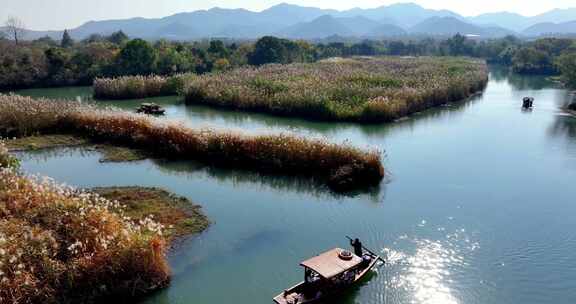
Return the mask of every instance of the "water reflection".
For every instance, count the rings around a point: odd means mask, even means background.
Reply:
[[[150,159],[146,161],[152,164],[165,174],[169,175],[186,177],[188,179],[213,179],[222,184],[227,184],[239,189],[246,187],[254,188],[256,186],[264,190],[273,190],[280,193],[297,193],[309,195],[318,199],[331,200],[345,198],[362,197],[373,203],[379,203],[385,200],[385,183],[365,189],[344,193],[335,193],[327,187],[324,181],[312,177],[298,176],[287,176],[261,173],[254,171],[226,169],[207,165],[194,161],[184,160]],[[82,146],[78,147],[62,147],[21,152],[16,155],[23,161],[28,162],[32,161],[40,163],[57,158],[68,158],[71,167],[75,161],[84,161],[88,157],[102,154],[90,146]]]
[[[556,118],[548,129],[548,133],[551,139],[559,141],[561,145],[565,147],[572,156],[573,159],[576,159],[576,117],[566,113],[560,113]]]
[[[576,118],[568,114],[562,115],[562,114],[557,116],[549,130],[549,132],[552,136],[564,138],[567,142],[571,142],[576,144]]]
[[[316,198],[333,199],[361,196],[366,198],[373,203],[378,203],[384,201],[386,184],[375,186],[363,190],[359,190],[347,193],[336,193],[330,190],[323,181],[312,177],[306,177],[286,176],[271,174],[266,174],[253,171],[225,169],[206,165],[192,161],[174,161],[163,159],[153,159],[153,163],[157,166],[159,170],[167,174],[184,176],[188,176],[198,178],[199,175],[204,175],[214,179],[221,183],[230,184],[235,188],[240,189],[247,186],[254,187],[255,185],[271,190],[279,191],[281,193],[300,193],[310,195]]]
[[[551,82],[541,75],[522,75],[512,72],[510,68],[503,66],[494,65],[490,67],[490,75],[491,79],[497,82],[507,82],[513,89],[517,91],[534,90],[540,90],[551,87]]]
[[[447,104],[438,108],[416,113],[393,124],[375,124],[337,123],[305,120],[297,118],[277,117],[269,115],[254,113],[246,114],[238,111],[222,109],[216,109],[204,106],[188,106],[184,107],[187,120],[191,122],[203,122],[221,126],[223,125],[237,127],[242,130],[257,133],[263,132],[268,133],[276,131],[287,132],[291,132],[300,135],[316,137],[320,134],[326,138],[330,138],[343,132],[349,134],[357,131],[371,138],[380,138],[385,135],[398,129],[411,129],[417,127],[418,124],[425,124],[437,119],[449,119],[462,113],[476,102],[482,99],[482,94],[479,94],[462,101]]]

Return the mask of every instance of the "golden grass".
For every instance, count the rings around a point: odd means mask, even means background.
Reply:
[[[93,84],[94,92],[94,97],[98,99],[133,99],[150,97],[175,95],[181,92],[184,86],[185,81],[195,78],[194,74],[180,74],[172,76],[159,76],[155,75],[149,76],[125,76],[114,78],[99,78],[95,79]]]
[[[404,58],[399,57],[360,57],[337,60],[326,60],[314,63],[302,63],[283,65],[273,64],[260,67],[245,67],[227,72],[202,75],[187,81],[184,92],[187,104],[202,104],[269,113],[279,115],[325,120],[367,122],[388,122],[410,114],[438,105],[464,99],[483,89],[488,81],[487,67],[484,61],[465,58],[435,57]]]
[[[165,256],[166,243],[162,235],[163,227],[151,218],[133,219],[125,215],[124,208],[120,203],[108,200],[96,195],[57,184],[50,179],[24,176],[0,161],[0,249],[0,303],[38,303],[91,302],[101,297],[114,296],[116,300],[141,294],[165,285],[169,279],[169,271]],[[0,159],[6,158],[6,148],[0,143]]]
[[[190,129],[180,124],[152,117],[114,110],[103,110],[88,106],[82,106],[57,100],[39,99],[10,95],[0,95],[0,129],[12,128],[23,134],[21,127],[27,133],[40,132],[47,130],[67,131],[101,140],[110,141],[158,153],[166,157],[200,160],[214,165],[291,175],[302,175],[322,178],[335,189],[344,190],[378,184],[383,178],[384,172],[378,151],[363,151],[348,145],[331,144],[321,140],[313,140],[287,135],[274,135],[248,136],[227,132],[217,132],[205,129]],[[7,115],[19,118],[2,121],[4,107],[19,113]],[[47,115],[37,116],[34,111],[28,112],[29,108],[42,108]]]

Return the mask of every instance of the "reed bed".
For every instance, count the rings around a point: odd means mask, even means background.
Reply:
[[[245,67],[227,72],[198,76],[186,82],[184,92],[187,104],[203,104],[289,116],[295,116],[315,119],[339,121],[374,122],[387,122],[437,105],[464,99],[483,89],[488,81],[486,65],[484,61],[465,58],[435,57],[404,58],[400,57],[357,57],[359,58],[325,60],[315,63],[303,63],[284,65],[273,64],[260,67]]]
[[[96,195],[58,184],[47,178],[25,176],[4,163],[0,161],[0,303],[89,303],[104,297],[113,297],[118,300],[148,292],[169,283],[169,270],[165,256],[166,244],[162,235],[163,227],[149,217],[136,221],[124,215],[124,207],[117,202],[107,200]],[[0,159],[8,159],[6,148],[0,142]]]
[[[185,82],[190,81],[196,76],[193,74],[179,74],[177,75],[164,77],[155,75],[147,76],[126,76],[114,78],[98,78],[93,81],[94,97],[98,99],[132,99],[152,97],[175,95],[179,93],[183,90]]]
[[[158,118],[109,109],[104,110],[72,103],[46,99],[36,99],[13,95],[0,95],[0,128],[2,128],[4,108],[21,112],[10,114],[24,121],[23,123],[9,121],[9,127],[23,125],[28,132],[41,132],[44,128],[61,132],[70,132],[108,141],[112,141],[157,153],[169,158],[181,158],[198,160],[218,166],[247,169],[285,175],[303,175],[317,177],[326,181],[334,190],[346,190],[378,184],[383,178],[384,172],[378,151],[365,151],[346,145],[333,144],[320,140],[311,140],[295,136],[281,135],[246,136],[241,134],[228,132],[218,132],[207,129],[190,129],[178,123]],[[43,108],[52,115],[37,116],[26,109]],[[40,118],[44,121],[27,125]],[[24,105],[21,109],[18,104]]]

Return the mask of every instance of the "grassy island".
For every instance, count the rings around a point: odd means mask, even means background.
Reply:
[[[203,214],[199,205],[196,205],[186,198],[174,195],[167,191],[158,188],[138,187],[114,187],[94,188],[89,190],[97,194],[106,199],[113,201],[119,201],[125,206],[124,211],[126,215],[132,218],[145,218],[151,215],[155,221],[161,224],[165,227],[163,235],[169,239],[198,233],[204,231],[210,224],[209,219]]]
[[[14,95],[0,95],[0,134],[7,136],[25,136],[40,132],[71,133],[141,149],[170,158],[194,159],[214,165],[287,175],[300,175],[319,178],[326,181],[334,190],[346,190],[378,184],[384,178],[384,171],[378,151],[365,151],[346,145],[333,144],[320,140],[313,140],[287,135],[272,135],[250,136],[228,132],[218,132],[206,129],[190,129],[180,124],[157,118],[115,110],[102,110],[77,102],[69,102],[61,100],[35,99]]]
[[[466,58],[444,57],[357,57],[347,59],[337,58],[325,60],[315,63],[302,63],[283,65],[273,64],[260,67],[245,67],[226,72],[198,76],[186,82],[185,96],[187,104],[203,104],[289,116],[335,121],[386,122],[441,104],[462,100],[483,89],[488,81],[485,61]]]

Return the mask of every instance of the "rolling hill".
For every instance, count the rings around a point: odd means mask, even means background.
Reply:
[[[69,31],[74,39],[83,39],[92,34],[109,34],[120,29],[130,36],[148,39],[165,38],[183,40],[218,37],[253,39],[266,35],[279,34],[286,37],[311,39],[333,36],[357,36],[382,37],[413,33],[421,35],[449,35],[458,32],[486,37],[498,37],[516,32],[521,32],[528,35],[550,31],[550,29],[539,30],[545,26],[551,28],[550,23],[567,23],[576,20],[576,9],[557,9],[532,17],[527,17],[517,14],[505,12],[485,14],[473,17],[464,17],[448,10],[437,10],[427,9],[412,3],[404,3],[368,9],[357,8],[343,11],[330,10],[282,3],[260,12],[251,11],[244,9],[227,9],[217,8],[181,13],[161,18],[135,18],[118,20],[91,21]],[[27,31],[27,39],[34,39],[48,35],[58,40],[61,36],[63,31]],[[567,31],[574,31],[571,26]]]
[[[571,34],[576,33],[576,21],[569,21],[571,22],[557,23],[540,23],[532,26],[526,29],[522,32],[524,35],[531,36],[539,36],[555,34]]]
[[[486,27],[482,27],[468,23],[453,17],[433,17],[423,21],[410,29],[410,32],[416,34],[421,34],[441,36],[448,36],[457,34],[477,36],[486,38],[503,37],[513,32],[496,26]]]

